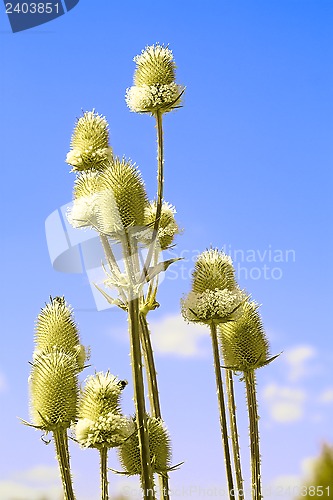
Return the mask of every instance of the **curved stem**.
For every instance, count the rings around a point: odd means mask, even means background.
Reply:
[[[65,500],[75,500],[75,497],[72,484],[72,480],[70,470],[70,463],[68,445],[68,439],[66,429],[62,428],[59,428],[55,430],[54,429],[53,434],[56,451],[56,455],[59,465],[63,487]]]
[[[162,116],[162,112],[158,110],[155,115],[156,119],[157,139],[157,161],[158,165],[157,178],[157,191],[156,214],[154,223],[153,230],[152,240],[150,244],[147,257],[143,269],[143,273],[141,279],[142,281],[147,275],[148,269],[150,265],[154,252],[155,246],[155,242],[157,237],[162,208],[163,198],[164,172],[164,152],[163,135]]]
[[[114,273],[114,270],[118,271],[120,274],[120,270],[117,262],[108,239],[106,235],[100,233],[100,238],[104,252],[105,255],[108,262],[111,274]],[[125,304],[127,300],[127,299],[126,295],[123,290],[122,290],[118,288],[117,289],[124,302]]]
[[[252,496],[253,500],[261,500],[262,496],[261,491],[260,453],[259,442],[259,432],[258,423],[259,419],[257,406],[256,391],[256,383],[254,370],[244,372],[244,378],[246,387],[249,421],[250,440],[251,458],[252,484]]]
[[[239,444],[237,427],[236,412],[236,408],[234,392],[233,377],[232,370],[226,368],[226,384],[228,399],[228,403],[230,426],[232,443],[236,480],[239,500],[244,498],[243,483],[240,455],[240,448]]]
[[[99,451],[100,451],[100,466],[101,488],[101,500],[109,500],[108,488],[107,469],[107,460],[108,450],[106,447],[102,447]]]
[[[216,381],[218,402],[219,406],[220,422],[222,441],[224,449],[224,453],[226,472],[230,499],[234,499],[234,492],[233,479],[229,446],[226,413],[222,378],[220,365],[221,365],[220,361],[217,337],[216,325],[212,322],[210,325],[213,353],[215,374]]]

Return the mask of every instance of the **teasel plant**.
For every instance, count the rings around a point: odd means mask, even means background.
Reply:
[[[140,55],[134,58],[136,65],[134,85],[126,91],[126,101],[131,111],[150,114],[155,118],[157,133],[157,199],[149,203],[140,172],[132,162],[115,157],[109,144],[108,125],[105,119],[94,111],[87,112],[77,121],[66,160],[77,174],[74,186],[73,205],[68,214],[69,223],[78,228],[91,227],[99,233],[107,262],[105,287],[117,290],[118,296],[114,298],[96,285],[108,301],[127,311],[129,322],[130,349],[134,391],[135,411],[142,469],[141,480],[144,496],[155,499],[153,473],[149,448],[149,441],[143,372],[143,358],[146,375],[151,417],[162,420],[154,358],[147,318],[148,312],[159,306],[156,300],[159,274],[178,259],[173,259],[163,262],[158,261],[163,250],[170,246],[179,229],[174,217],[175,209],[163,200],[164,168],[163,128],[162,121],[163,114],[179,107],[184,88],[175,82],[175,65],[172,52],[167,48],[157,44],[145,48]],[[160,476],[160,485],[165,500],[169,498],[168,474],[166,469]],[[120,243],[122,249],[124,269],[120,266],[115,258],[112,248],[114,242]],[[141,248],[146,251],[142,258]]]
[[[129,438],[131,433],[130,420],[122,414],[120,403],[121,392],[127,386],[127,381],[120,380],[109,372],[98,372],[94,375],[90,375],[87,379],[79,397],[78,410],[78,417],[76,422],[72,427],[75,439],[83,448],[93,448],[99,451],[100,460],[101,500],[109,500],[108,465],[107,467],[108,453],[109,449],[118,447],[122,444]]]
[[[31,373],[29,379],[31,423],[24,421],[22,422],[38,430],[43,431],[44,435],[52,434],[61,476],[65,500],[75,500],[71,474],[67,431],[76,419],[79,389],[78,375],[83,369],[88,356],[88,351],[81,345],[77,326],[74,320],[71,308],[67,304],[64,297],[51,297],[49,302],[41,311],[37,318],[35,329],[35,345]]]
[[[256,381],[255,370],[267,365],[279,356],[277,355],[271,357],[269,353],[269,343],[265,333],[262,321],[258,311],[259,305],[253,301],[248,300],[241,304],[236,318],[232,321],[225,323],[219,325],[219,339],[222,356],[227,371],[231,370],[237,373],[241,373],[241,379],[245,382],[249,424],[251,467],[251,488],[253,500],[261,500],[262,496],[261,473],[261,461],[259,441],[259,420],[256,387]]]

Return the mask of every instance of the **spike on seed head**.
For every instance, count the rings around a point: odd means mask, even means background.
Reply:
[[[100,416],[106,416],[110,413],[120,413],[120,400],[122,389],[119,379],[108,372],[107,373],[99,372],[94,375],[88,377],[80,398],[79,411],[79,416],[81,419],[86,418],[96,422]]]
[[[195,293],[202,293],[209,290],[212,291],[216,289],[223,289],[232,290],[238,287],[235,276],[235,271],[230,257],[223,252],[216,249],[209,249],[200,254],[197,259],[192,276],[193,276],[193,283],[192,288]]]
[[[159,221],[158,234],[158,239],[161,250],[167,249],[172,243],[175,235],[179,234],[180,230],[175,219],[176,210],[174,206],[164,201],[162,205],[161,216]],[[145,208],[144,217],[145,215],[145,225],[150,227],[142,235],[142,239],[145,244],[151,244],[153,227],[155,221],[157,205],[155,200]]]

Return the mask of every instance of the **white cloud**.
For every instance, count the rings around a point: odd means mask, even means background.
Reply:
[[[278,422],[283,423],[294,422],[303,418],[304,412],[304,403],[306,399],[306,394],[304,390],[298,388],[294,388],[286,386],[280,386],[274,383],[266,385],[263,391],[263,396],[265,400],[272,419]]]
[[[158,354],[176,355],[183,357],[193,357],[205,355],[207,350],[204,346],[203,338],[209,338],[209,331],[207,327],[200,325],[192,324],[188,325],[179,314],[166,316],[157,321],[150,322],[150,328],[154,350]]]
[[[303,459],[300,465],[300,474],[296,475],[287,474],[278,476],[263,488],[264,495],[271,500],[293,500],[298,497],[302,490],[301,489],[307,479],[311,477],[314,463],[316,459],[313,457],[308,457]]]
[[[312,346],[308,345],[300,345],[293,348],[289,349],[284,352],[283,358],[288,365],[289,370],[288,379],[293,382],[299,381],[301,379],[305,376],[310,373],[311,369],[308,362],[316,356],[317,352]]]
[[[333,388],[331,387],[326,389],[318,396],[318,401],[321,403],[328,404],[333,402]]]
[[[62,497],[62,490],[58,467],[56,466],[41,466],[43,465],[24,470],[13,473],[9,479],[0,481],[0,500],[41,500],[47,498],[47,500],[60,500]]]

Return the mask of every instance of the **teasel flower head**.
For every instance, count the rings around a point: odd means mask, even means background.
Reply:
[[[196,322],[204,324],[209,324],[213,322],[217,324],[233,320],[237,316],[239,307],[247,298],[247,294],[238,288],[232,290],[224,289],[222,290],[217,288],[214,290],[207,290],[201,293],[197,293],[192,290],[187,296],[181,300],[181,309],[184,319],[189,322]]]
[[[120,398],[121,392],[124,387],[124,383],[114,376],[109,373],[98,372],[94,375],[89,377],[81,394],[78,413],[80,418],[75,426],[75,433],[77,441],[84,447],[90,447],[99,448],[103,446],[108,448],[119,446],[129,434],[129,422],[127,418],[121,415],[120,404]]]
[[[168,432],[161,419],[159,419],[147,416],[147,424],[151,464],[153,474],[154,473],[165,474],[172,469],[171,464],[171,442]],[[131,422],[131,432],[129,436],[119,448],[119,458],[126,475],[141,475],[141,466],[139,440],[135,418],[133,418]]]
[[[49,302],[41,311],[37,318],[35,326],[35,344],[36,346],[34,354],[35,359],[45,351],[56,348],[56,349],[72,356],[77,360],[78,369],[82,370],[88,355],[86,349],[80,344],[79,331],[73,317],[73,312],[71,308],[66,302],[64,297],[51,297]]]
[[[181,106],[181,96],[184,92],[184,88],[175,82],[175,74],[176,66],[174,61],[172,52],[169,48],[156,44],[145,48],[142,53],[133,59],[136,64],[136,68],[134,76],[134,85],[126,90],[126,102],[131,111],[142,113],[149,112],[153,114],[159,111],[164,113]]]
[[[272,361],[276,356],[270,359],[269,350],[269,343],[258,311],[259,305],[254,302],[247,301],[241,306],[239,315],[236,320],[219,326],[219,338],[225,366],[234,370],[244,372],[262,367]]]
[[[175,235],[180,233],[180,230],[174,215],[176,211],[175,207],[164,201],[162,205],[161,217],[160,217],[157,237],[161,250],[166,250],[173,242]],[[145,225],[149,228],[142,233],[141,241],[146,244],[149,245],[152,239],[157,206],[156,201],[152,201],[145,209],[144,216]]]
[[[73,167],[71,171],[77,171],[98,170],[102,168],[105,161],[113,159],[112,150],[109,144],[109,135],[108,124],[105,118],[97,113],[94,111],[85,112],[82,117],[78,119],[72,136],[71,145],[71,149],[67,155],[66,162]]]
[[[115,206],[116,210],[109,210],[109,212],[105,209],[101,215],[103,222],[106,226],[112,226],[117,219],[114,232],[116,237],[117,227],[124,229],[143,227],[144,223],[144,216],[148,201],[144,184],[139,171],[136,166],[124,158],[120,159],[116,158],[113,164],[110,164],[106,167],[101,175],[100,181],[101,191],[107,192],[111,193],[115,202]]]
[[[32,365],[32,371],[29,378],[30,396],[30,405],[32,421],[35,426],[46,431],[52,431],[59,427],[68,428],[76,418],[78,397],[78,371],[77,360],[74,356],[56,348],[48,349],[36,357]]]
[[[110,412],[115,413],[120,413],[120,399],[123,386],[117,377],[113,376],[110,372],[97,372],[96,374],[88,377],[80,398],[79,413],[79,418],[86,418],[96,422],[99,417],[108,415]]]
[[[235,271],[233,266],[231,257],[227,255],[223,252],[216,249],[208,249],[200,254],[197,258],[192,276],[193,278],[192,290],[197,293],[202,293],[209,290],[212,291],[218,289],[232,290],[238,287],[235,276]]]

